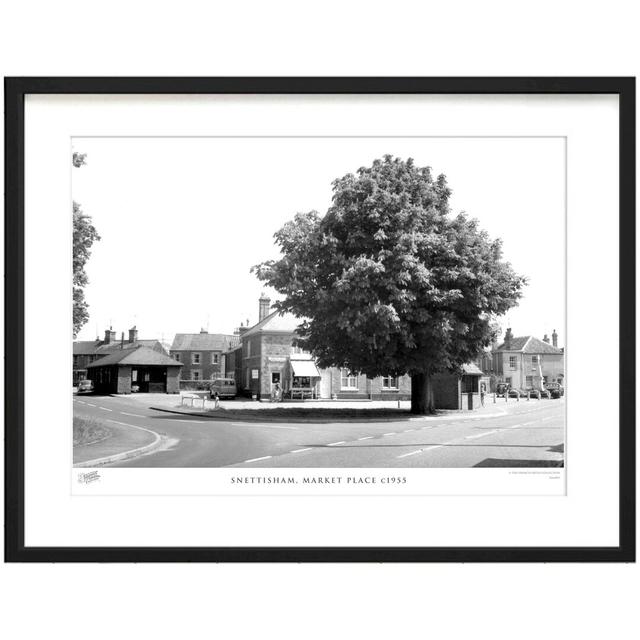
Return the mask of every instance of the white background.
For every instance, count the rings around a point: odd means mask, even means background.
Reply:
[[[508,2],[460,3],[324,3],[304,12],[299,3],[241,3],[234,12],[230,3],[112,3],[108,4],[23,2],[3,11],[0,56],[4,75],[538,75],[634,75],[638,73],[637,19],[627,2],[575,3],[541,2],[519,8]],[[629,636],[638,628],[636,608],[639,582],[638,566],[552,565],[248,566],[5,566],[1,567],[3,622],[12,638],[88,636],[92,638],[133,637],[318,637],[439,637],[539,638]]]

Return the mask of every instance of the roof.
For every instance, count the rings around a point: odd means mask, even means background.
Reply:
[[[476,365],[472,363],[467,363],[462,366],[463,374],[468,375],[484,375],[481,369]]]
[[[234,341],[238,342],[238,336],[222,334],[196,333],[179,333],[175,335],[170,351],[224,351],[228,349]]]
[[[144,347],[152,349],[156,351],[166,353],[166,351],[161,342],[156,339],[144,339],[132,342],[124,341],[116,341],[106,345],[103,344],[96,349],[95,353],[99,355],[106,355],[118,351],[135,349],[139,347]]]
[[[87,365],[87,368],[94,368],[106,366],[116,365],[161,366],[171,366],[178,367],[184,365],[167,355],[145,346],[140,346],[134,349],[121,349],[94,362]]]
[[[91,341],[73,341],[73,355],[91,355],[95,353],[96,349],[102,342],[98,340]]]
[[[94,355],[105,356],[118,351],[135,349],[141,346],[150,348],[160,352],[167,353],[161,342],[155,339],[145,339],[132,342],[117,340],[105,345],[103,340],[85,341],[74,341],[73,346],[73,355]]]
[[[511,339],[511,345],[509,349],[506,348],[504,342],[497,347],[496,351],[513,351],[534,354],[562,354],[563,350],[533,336],[524,336],[520,337],[515,337]]]
[[[268,333],[272,332],[283,333],[294,333],[303,320],[290,313],[282,313],[274,311],[244,333],[240,337],[242,338],[260,333]]]

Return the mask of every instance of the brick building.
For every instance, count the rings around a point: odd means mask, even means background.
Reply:
[[[239,340],[238,335],[210,334],[203,328],[200,333],[192,334],[182,333],[176,334],[170,349],[170,356],[183,364],[181,379],[185,381],[197,381],[212,380],[225,376],[224,354],[234,345],[238,344]]]
[[[493,351],[494,371],[499,380],[510,384],[512,388],[524,389],[531,387],[541,388],[544,383],[557,382],[564,384],[565,377],[564,356],[564,349],[557,346],[558,334],[553,331],[551,344],[546,334],[542,340],[530,335],[526,336],[514,337],[510,327],[505,334],[504,341]]]
[[[242,327],[237,331],[240,345],[226,351],[226,377],[235,377],[238,390],[245,395],[263,399],[270,397],[276,384],[280,385],[285,398],[348,399],[410,399],[411,385],[409,376],[368,378],[364,374],[353,375],[345,369],[334,368],[324,369],[318,368],[310,354],[295,346],[296,330],[300,321],[292,315],[270,311],[270,300],[263,295],[259,301],[259,322],[251,328]]]
[[[126,341],[123,332],[119,341],[116,337],[116,333],[111,327],[105,331],[104,339],[98,339],[91,341],[73,341],[73,385],[75,386],[82,380],[87,379],[87,369],[88,365],[100,359],[119,351],[131,349],[142,346],[164,354],[168,353],[162,343],[156,339],[138,339],[138,331],[135,326],[128,330],[128,337]]]

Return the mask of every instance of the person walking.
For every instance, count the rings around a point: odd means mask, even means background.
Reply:
[[[485,383],[481,383],[480,391],[481,405],[481,406],[485,407],[485,397],[486,387]]]
[[[215,391],[214,394],[214,407],[215,409],[219,408],[219,395],[218,391]]]

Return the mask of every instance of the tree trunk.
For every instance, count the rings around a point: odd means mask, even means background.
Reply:
[[[418,373],[411,376],[411,413],[418,414],[435,414],[435,409],[431,373]]]

